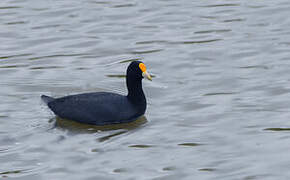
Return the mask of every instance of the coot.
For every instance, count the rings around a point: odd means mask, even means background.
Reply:
[[[144,63],[140,61],[134,61],[130,63],[127,69],[126,77],[126,81],[128,92],[127,97],[119,94],[107,92],[97,92],[71,95],[59,98],[55,98],[44,95],[41,96],[42,99],[55,114],[61,118],[67,119],[83,123],[97,125],[108,125],[122,123],[128,123],[133,121],[145,113],[147,104],[145,96],[142,87],[142,79],[146,78],[149,80],[153,80],[147,71]]]

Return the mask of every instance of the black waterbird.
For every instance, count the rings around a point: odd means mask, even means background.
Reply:
[[[97,125],[107,125],[124,123],[128,123],[134,121],[145,113],[147,104],[145,96],[142,87],[142,79],[147,78],[148,80],[152,80],[151,75],[147,72],[145,64],[140,61],[134,61],[130,63],[127,69],[126,77],[126,81],[128,92],[127,97],[119,94],[107,92],[97,92],[71,95],[59,98],[55,98],[44,95],[41,96],[42,99],[55,114],[61,118],[67,119],[83,123]]]

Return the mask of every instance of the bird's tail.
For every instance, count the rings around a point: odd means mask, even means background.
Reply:
[[[47,104],[54,100],[55,100],[55,99],[49,96],[43,95],[41,95],[41,98],[43,102]]]

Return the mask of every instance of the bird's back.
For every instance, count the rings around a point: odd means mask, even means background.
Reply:
[[[91,124],[98,125],[103,125],[119,123],[126,123],[134,120],[140,116],[144,114],[142,104],[135,105],[130,102],[127,97],[118,94],[105,92],[98,92],[94,93],[89,93],[74,95],[67,96],[60,98],[55,99],[48,103],[49,108],[58,116],[62,118],[73,120],[78,122]],[[146,109],[146,103],[145,106]]]

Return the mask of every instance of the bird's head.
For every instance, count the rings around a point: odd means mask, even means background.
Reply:
[[[152,81],[152,77],[150,75],[147,71],[147,69],[144,63],[140,61],[134,61],[132,62],[131,62],[127,69],[127,76],[132,77],[130,78],[135,78],[140,79],[145,78],[151,81]]]

